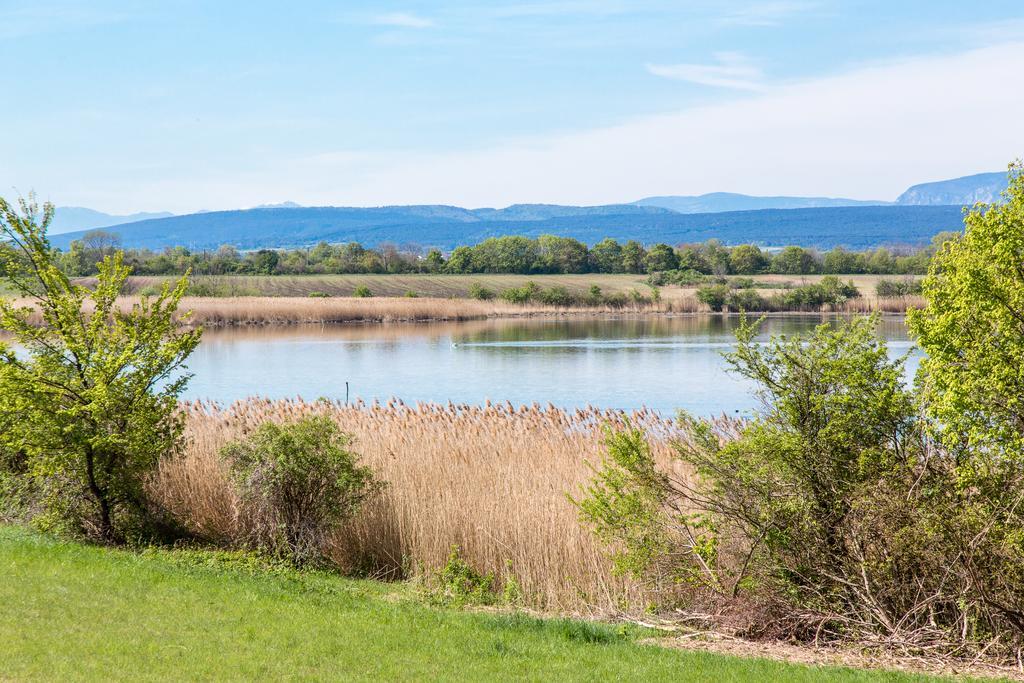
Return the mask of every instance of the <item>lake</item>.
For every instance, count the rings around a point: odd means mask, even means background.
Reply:
[[[644,406],[669,415],[680,407],[698,415],[747,414],[756,406],[749,382],[729,372],[721,353],[731,348],[738,317],[707,316],[578,318],[491,320],[460,323],[387,324],[210,329],[188,365],[195,375],[185,396],[225,403],[251,396],[346,399],[346,381],[349,400],[384,401],[396,396],[408,403],[422,402],[548,404],[570,408],[589,404],[600,407],[632,409]],[[884,318],[878,332],[889,342],[892,355],[912,354],[907,364],[908,375],[916,370],[920,355],[909,340],[902,318]],[[820,315],[788,315],[769,318],[762,327],[762,339],[771,334],[802,332],[833,317]]]

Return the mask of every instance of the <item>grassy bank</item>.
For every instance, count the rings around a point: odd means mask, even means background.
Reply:
[[[0,566],[5,574],[0,589],[4,618],[0,620],[0,678],[7,680],[121,680],[244,679],[477,680],[502,678],[560,680],[901,681],[928,680],[923,676],[796,665],[666,649],[642,642],[649,634],[640,629],[565,620],[543,620],[520,614],[480,614],[431,608],[417,602],[406,587],[343,579],[332,575],[260,570],[236,557],[234,562],[209,553],[156,551],[138,554],[61,542],[9,527],[0,527]]]

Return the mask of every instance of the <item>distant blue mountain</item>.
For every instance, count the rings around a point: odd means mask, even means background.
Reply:
[[[717,192],[696,196],[660,196],[648,197],[635,202],[636,205],[667,208],[680,213],[711,213],[749,210],[815,208],[850,206],[884,205],[890,202],[819,197],[771,196],[759,196],[722,192]]]
[[[244,249],[308,246],[324,240],[333,243],[355,241],[371,246],[385,242],[414,243],[446,249],[478,242],[488,237],[512,234],[531,236],[554,234],[573,237],[592,245],[606,237],[675,244],[717,238],[728,244],[752,242],[767,246],[801,245],[825,248],[841,245],[857,249],[885,244],[922,244],[939,231],[961,229],[962,218],[959,206],[865,206],[755,210],[684,215],[664,208],[629,205],[574,207],[551,205],[518,205],[502,209],[468,209],[440,206],[273,208],[211,212],[135,222],[110,228],[121,235],[124,246],[157,249],[179,245],[195,250],[212,250],[225,243]],[[66,249],[82,232],[52,236],[53,245]]]
[[[123,224],[143,220],[169,217],[174,215],[168,212],[140,213],[125,215],[112,215],[82,207],[57,207],[50,228],[50,233],[55,234],[76,231],[81,231]]]
[[[897,203],[903,205],[952,205],[969,206],[978,202],[991,203],[999,200],[1001,193],[1008,188],[1008,176],[1005,171],[995,173],[984,173],[948,180],[919,184],[913,186],[898,197]]]

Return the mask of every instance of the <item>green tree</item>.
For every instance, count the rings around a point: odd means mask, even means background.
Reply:
[[[452,251],[445,267],[446,272],[454,274],[462,274],[474,272],[473,261],[473,249],[466,246],[459,246]]]
[[[675,270],[679,264],[679,260],[673,248],[669,244],[660,243],[652,246],[648,252],[644,260],[644,267],[647,272],[653,272]]]
[[[0,198],[0,228],[13,249],[2,252],[8,281],[31,304],[20,307],[9,301],[0,301],[0,328],[10,333],[24,351],[0,353],[0,414],[18,415],[0,436],[0,449],[25,454],[31,477],[45,494],[43,502],[50,520],[104,542],[120,541],[148,521],[149,505],[143,483],[160,458],[176,450],[183,426],[176,403],[190,376],[183,373],[184,363],[199,342],[200,330],[180,331],[174,315],[188,283],[185,276],[172,288],[166,285],[155,299],[146,297],[126,311],[117,302],[129,273],[119,252],[104,257],[93,290],[72,282],[57,265],[45,234],[53,216],[53,206],[46,203],[41,212],[32,195],[15,208]]]
[[[423,261],[424,269],[429,273],[442,273],[445,269],[446,263],[442,253],[437,249],[430,249]]]
[[[731,272],[739,274],[750,275],[759,273],[763,271],[767,264],[767,260],[757,245],[749,244],[735,247],[730,251],[729,258],[729,268]]]
[[[777,273],[798,275],[815,273],[816,267],[815,259],[811,253],[799,246],[788,246],[781,250],[772,260],[772,270]]]
[[[646,251],[640,243],[634,240],[630,240],[625,243],[622,248],[622,268],[623,272],[637,274],[644,272],[644,264],[646,255]]]
[[[541,235],[537,241],[541,267],[547,272],[563,274],[578,274],[587,272],[589,256],[587,246],[575,239],[549,235]]]
[[[965,231],[958,238],[948,239],[934,258],[922,290],[928,301],[924,309],[910,312],[908,323],[925,355],[921,364],[921,380],[927,393],[929,409],[942,426],[942,437],[950,448],[968,448],[971,457],[965,460],[978,474],[999,471],[1003,466],[1024,467],[1024,279],[1024,176],[1020,162],[1011,167],[1010,184],[1002,203],[975,206],[965,216]]]
[[[594,246],[590,251],[590,256],[591,268],[594,272],[607,273],[622,273],[624,268],[623,264],[622,247],[617,241],[611,238],[606,238]]]

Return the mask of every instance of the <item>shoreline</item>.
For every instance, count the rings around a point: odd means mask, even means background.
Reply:
[[[484,301],[459,298],[374,297],[370,298],[250,297],[184,297],[179,307],[178,320],[182,326],[212,328],[293,326],[298,325],[323,325],[463,322],[489,320],[546,319],[602,317],[612,319],[705,316],[736,317],[741,311],[714,311],[692,297],[678,297],[645,304],[631,304],[624,307],[598,306],[573,306],[565,307],[534,304],[514,304],[497,300]],[[819,315],[863,315],[877,312],[885,316],[899,317],[922,302],[916,297],[885,299],[861,297],[838,307],[827,306],[816,309],[761,311],[746,311],[746,315],[777,317]],[[126,296],[119,300],[122,309],[127,310],[141,301],[139,296]],[[30,305],[30,301],[16,300],[15,304]]]

